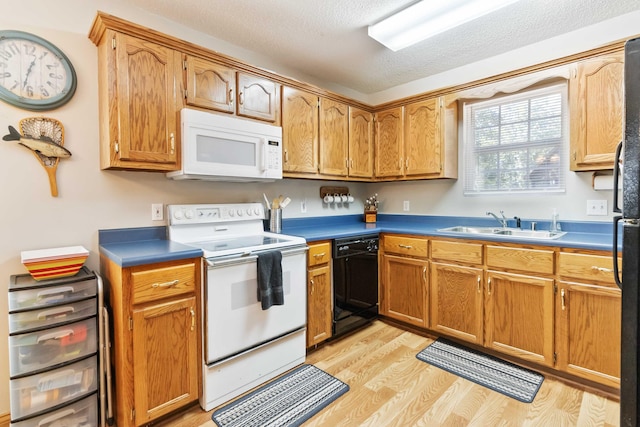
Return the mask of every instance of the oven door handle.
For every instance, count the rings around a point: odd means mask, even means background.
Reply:
[[[219,258],[215,258],[205,259],[208,266],[214,268],[247,263],[255,262],[257,259],[257,255],[246,254],[248,255],[237,256],[229,258],[225,258],[223,257]]]
[[[205,259],[208,266],[213,268],[226,266],[240,264],[255,262],[257,260],[258,256],[256,252],[238,256],[228,257],[215,258],[211,258]],[[308,249],[307,245],[302,247],[297,247],[289,249],[281,250],[281,253],[283,257],[305,253]]]

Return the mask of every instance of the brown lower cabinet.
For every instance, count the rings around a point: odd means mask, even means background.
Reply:
[[[101,259],[101,271],[108,290],[114,337],[112,348],[115,382],[115,412],[116,424],[120,427],[145,425],[175,410],[197,401],[199,393],[199,372],[201,368],[200,345],[201,330],[199,317],[200,283],[200,258],[164,262],[123,268],[103,255]]]
[[[486,296],[485,326],[486,330],[485,347],[529,361],[551,367],[553,366],[553,328],[554,324],[553,301],[553,279],[492,271],[488,271],[486,282]]]
[[[427,327],[428,312],[427,295],[427,281],[428,261],[384,254],[382,258],[384,275],[383,279],[383,303],[381,309],[382,313],[386,316],[418,326]]]
[[[620,385],[620,329],[621,293],[613,282],[611,257],[608,252],[456,239],[443,239],[404,235],[382,234],[380,247],[381,315],[434,331],[440,335],[481,346],[526,362],[548,367],[572,376],[615,388]]]
[[[574,375],[613,387],[619,387],[620,383],[621,313],[621,291],[614,283],[612,274],[613,266],[611,256],[598,252],[582,252],[565,250],[558,254],[558,282],[555,308],[556,312],[556,336],[557,368]]]
[[[325,241],[323,242],[317,242],[309,245],[307,268],[308,273],[307,296],[307,328],[306,335],[307,347],[311,347],[328,339],[332,336],[332,292],[331,285],[332,281],[331,258],[331,242]]]
[[[431,328],[439,333],[479,345],[483,345],[484,333],[484,314],[483,270],[479,268],[432,262],[431,267],[430,318]]]
[[[424,328],[428,327],[428,272],[429,264],[427,258],[428,252],[427,248],[428,243],[427,239],[402,236],[383,236],[380,245],[382,252],[380,256],[381,265],[380,286],[380,313],[385,316]]]

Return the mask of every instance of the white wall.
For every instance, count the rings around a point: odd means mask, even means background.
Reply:
[[[97,79],[97,49],[86,35],[98,9],[170,34],[203,44],[213,42],[206,37],[194,35],[186,29],[170,25],[165,21],[129,8],[116,1],[91,1],[57,0],[54,4],[47,0],[24,0],[20,2],[8,2],[9,11],[0,15],[0,28],[27,31],[43,37],[62,49],[72,62],[78,75],[78,90],[69,103],[57,110],[35,113],[0,103],[0,136],[7,134],[8,125],[16,127],[21,118],[42,115],[60,120],[65,128],[65,146],[73,153],[71,158],[60,161],[57,173],[59,197],[51,197],[46,173],[29,151],[14,142],[0,142],[0,295],[6,295],[10,275],[27,273],[20,261],[20,251],[50,247],[82,245],[91,251],[87,264],[92,269],[98,269],[98,229],[162,225],[166,223],[151,221],[151,203],[216,203],[262,201],[263,191],[271,198],[283,194],[294,200],[283,212],[284,217],[352,214],[362,212],[362,199],[369,196],[365,184],[348,184],[357,201],[349,206],[328,207],[320,202],[319,189],[321,185],[337,185],[342,183],[317,181],[289,180],[261,185],[186,181],[172,181],[157,173],[104,171],[99,170],[99,129]],[[4,346],[0,346],[0,414],[9,412],[9,379],[8,354]],[[5,340],[8,335],[7,296],[0,298],[0,339]],[[300,213],[300,200],[307,199],[307,214]],[[235,53],[221,48],[224,53]]]
[[[28,150],[12,142],[0,141],[0,192],[2,203],[0,210],[0,294],[6,294],[10,275],[27,273],[20,261],[20,251],[49,247],[82,245],[91,251],[87,266],[93,269],[98,268],[98,229],[165,225],[150,219],[151,203],[213,203],[261,201],[264,191],[270,198],[283,193],[294,200],[284,213],[284,217],[356,214],[362,212],[362,200],[377,190],[383,202],[382,212],[402,213],[402,200],[411,200],[411,213],[454,215],[484,215],[484,211],[504,209],[508,215],[548,217],[543,205],[549,200],[513,198],[463,198],[457,181],[375,184],[348,183],[357,200],[350,207],[328,208],[319,201],[319,186],[338,183],[315,181],[293,180],[257,185],[182,181],[169,181],[161,174],[134,172],[103,171],[99,170],[97,75],[97,50],[87,37],[96,11],[100,10],[219,51],[257,65],[312,83],[321,84],[275,64],[268,58],[211,38],[129,6],[122,0],[77,1],[73,0],[24,0],[6,3],[0,16],[0,28],[31,32],[47,39],[64,51],[74,64],[78,77],[78,88],[73,100],[59,109],[38,114],[0,103],[0,135],[4,135],[8,125],[16,126],[21,118],[42,115],[60,120],[65,128],[65,145],[74,155],[61,161],[57,173],[59,197],[51,197],[46,173]],[[582,218],[583,198],[603,198],[590,192],[590,177],[574,175],[567,196],[554,197],[551,204],[559,208],[562,218]],[[0,397],[9,395],[8,352],[0,350]],[[0,298],[0,339],[8,335],[7,298]],[[9,411],[8,399],[0,398],[0,415]],[[302,214],[299,209],[302,198],[307,200],[307,214]],[[494,72],[505,71],[501,60]],[[421,83],[417,83],[416,90],[429,90]]]

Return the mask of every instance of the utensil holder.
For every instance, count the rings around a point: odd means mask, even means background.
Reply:
[[[282,211],[281,207],[276,209],[271,209],[269,212],[269,231],[275,233],[281,233],[282,223]]]

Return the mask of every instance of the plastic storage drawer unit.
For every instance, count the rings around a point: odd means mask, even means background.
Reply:
[[[84,318],[96,316],[97,310],[96,299],[93,297],[86,300],[49,307],[44,307],[41,309],[14,313],[10,316],[9,333],[12,334],[26,332],[43,328],[46,328]]]
[[[91,318],[35,332],[9,336],[10,359],[10,376],[21,376],[63,363],[70,362],[85,356],[93,354],[97,351],[97,343],[96,318]]]
[[[20,422],[12,423],[10,427],[93,427],[98,425],[97,415],[98,413],[98,394],[96,392],[90,396],[61,408],[37,417],[31,418]]]
[[[101,278],[83,266],[75,276],[37,281],[30,274],[11,275],[9,285],[9,353],[11,426],[74,427],[104,426],[105,422],[102,416],[103,370],[100,357],[105,352],[103,324],[99,320],[103,319]]]
[[[95,355],[90,358],[37,375],[28,376],[11,381],[11,417],[17,419],[46,410],[88,394],[97,391],[98,384],[97,360]]]
[[[16,311],[34,309],[49,306],[72,302],[96,296],[96,282],[95,277],[85,266],[80,271],[76,276],[37,282],[28,274],[11,276],[9,298],[9,312]]]

